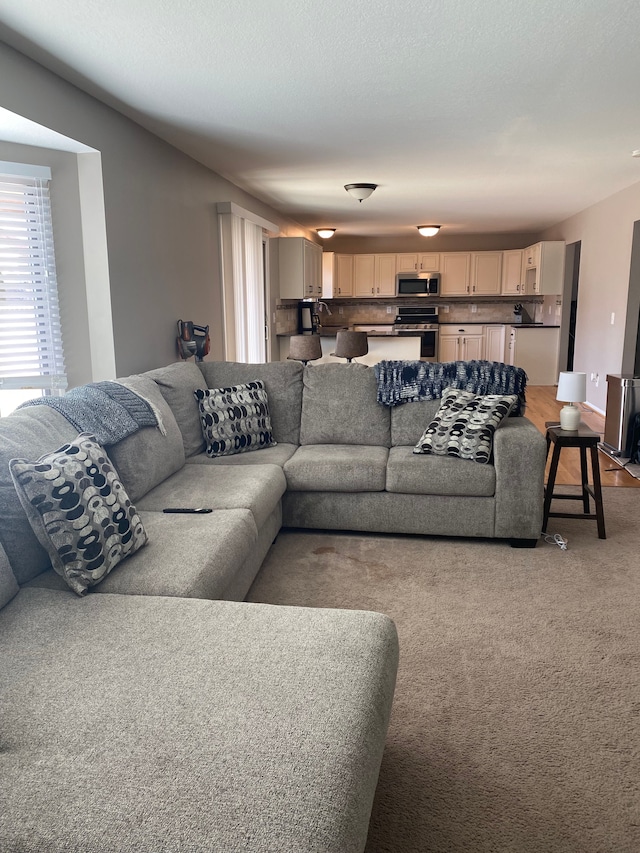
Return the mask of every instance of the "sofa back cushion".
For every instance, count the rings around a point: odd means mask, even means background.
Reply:
[[[13,573],[6,553],[0,544],[0,609],[6,605],[19,591],[19,586]]]
[[[60,414],[47,406],[36,406],[31,408],[21,409],[0,420],[0,539],[18,583],[25,583],[51,567],[47,553],[37,540],[18,497],[10,472],[9,461],[14,458],[36,459],[45,454],[76,438],[79,431]]]
[[[440,407],[441,399],[410,402],[391,407],[391,446],[415,445],[428,425],[433,419]]]
[[[108,446],[106,450],[130,498],[134,503],[149,491],[179,469],[185,464],[185,453],[182,433],[171,409],[162,394],[158,385],[146,375],[134,375],[122,380],[125,385],[150,403],[159,421],[159,427],[143,427],[116,444]]]
[[[390,410],[379,404],[376,398],[377,385],[373,369],[359,363],[343,363],[321,364],[307,367],[304,371],[304,385],[300,437],[300,444],[348,444],[390,447]]]
[[[218,388],[238,385],[258,380],[262,381],[267,393],[273,439],[278,443],[300,444],[300,423],[303,387],[303,369],[301,363],[292,361],[266,363],[264,364],[252,364],[232,362],[202,362],[201,367],[208,388]]]
[[[182,435],[184,453],[187,458],[203,451],[205,447],[201,426],[198,404],[194,394],[195,390],[206,390],[207,385],[198,366],[191,362],[177,362],[164,367],[145,372],[143,376],[155,382],[173,414]]]

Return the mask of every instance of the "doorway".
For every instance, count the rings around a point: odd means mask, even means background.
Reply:
[[[578,302],[581,241],[577,241],[566,246],[563,303],[568,309],[563,311],[560,338],[560,357],[559,362],[561,371],[572,371],[574,364]]]

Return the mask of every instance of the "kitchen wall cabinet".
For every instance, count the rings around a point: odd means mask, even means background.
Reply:
[[[530,295],[557,295],[563,292],[564,283],[565,241],[543,241],[524,250],[525,272],[525,294]]]
[[[439,253],[403,253],[397,255],[396,272],[436,272],[440,270],[440,257]]]
[[[443,253],[440,258],[441,270],[440,292],[441,296],[468,295],[470,286],[471,253]]]
[[[281,299],[319,298],[322,294],[322,274],[323,254],[320,246],[302,237],[276,238],[278,247],[279,273],[279,294]]]
[[[486,325],[484,328],[484,353],[483,358],[490,361],[505,362],[505,347],[506,331],[504,325]]]
[[[375,256],[372,254],[360,254],[353,257],[353,295],[364,297],[375,295]]]
[[[322,256],[322,297],[329,298],[351,297],[353,293],[354,261],[354,256],[329,252],[324,252]]]
[[[396,294],[396,255],[386,253],[375,255],[375,268],[374,272],[375,290],[375,295],[381,297],[394,297]]]
[[[524,254],[523,250],[510,250],[503,252],[501,294],[508,296],[516,296],[524,294]]]
[[[503,256],[503,252],[488,252],[472,253],[471,262],[470,293],[480,295],[499,295],[501,291],[501,285]]]
[[[439,329],[439,361],[473,360],[482,359],[484,350],[484,327],[480,325],[454,325],[440,324]]]

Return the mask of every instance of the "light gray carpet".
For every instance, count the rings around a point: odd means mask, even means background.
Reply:
[[[594,521],[551,519],[549,529],[568,538],[568,550],[542,542],[534,550],[515,550],[499,542],[293,531],[282,531],[249,595],[249,600],[298,605],[371,609],[386,612],[396,621],[400,637],[401,662],[390,730],[371,821],[367,853],[625,853],[640,852],[640,493],[634,489],[608,488],[604,496],[608,540],[598,540]],[[578,509],[565,502],[558,509]]]

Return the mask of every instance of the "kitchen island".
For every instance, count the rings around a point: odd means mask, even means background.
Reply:
[[[384,330],[367,331],[368,353],[355,359],[359,363],[373,365],[384,360],[419,360],[421,335],[401,335]],[[321,358],[310,363],[315,364],[333,362],[344,362],[346,359],[333,357],[329,354],[335,351],[337,331],[341,328],[359,330],[359,326],[345,327],[323,328],[319,334],[323,354]],[[289,336],[279,336],[280,344],[280,360],[286,359],[289,353]]]

